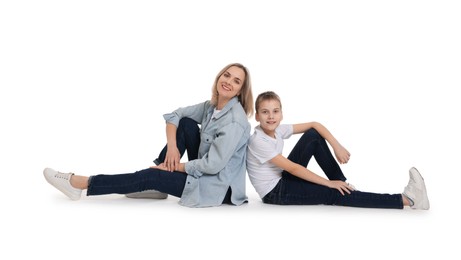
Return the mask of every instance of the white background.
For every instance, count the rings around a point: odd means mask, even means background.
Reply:
[[[460,128],[459,124],[461,73],[461,9],[458,1],[171,1],[93,1],[1,1],[0,6],[0,146],[2,182],[1,259],[113,259],[251,259],[325,258],[358,259],[451,258],[457,254],[460,228],[458,208]],[[277,206],[263,205],[248,181],[249,204],[239,207],[225,206],[213,208],[193,209],[178,206],[176,198],[170,196],[166,201],[131,200],[119,195],[85,197],[74,203],[45,182],[41,171],[46,167],[85,175],[131,172],[149,166],[166,141],[162,115],[180,106],[190,105],[209,99],[214,78],[220,69],[231,62],[240,62],[250,69],[255,97],[261,91],[272,90],[281,94],[285,116],[284,123],[321,121],[352,154],[351,162],[342,167],[350,182],[363,191],[401,193],[408,180],[408,169],[415,165],[425,178],[432,208],[428,211],[364,209],[326,206]],[[296,136],[285,145],[285,153],[289,152],[296,141]],[[321,174],[313,161],[310,168]]]

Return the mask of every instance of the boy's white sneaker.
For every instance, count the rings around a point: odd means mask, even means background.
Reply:
[[[62,173],[50,168],[45,168],[43,172],[44,176],[48,183],[49,183],[57,189],[59,190],[69,197],[70,199],[75,200],[79,200],[81,196],[82,191],[83,190],[72,187],[70,183],[70,179],[73,174],[74,173]]]
[[[427,210],[431,207],[428,199],[427,192],[424,180],[418,170],[413,166],[409,171],[410,180],[409,180],[408,184],[405,188],[403,194],[413,202],[411,206],[412,209],[420,209]]]
[[[145,191],[130,193],[124,195],[129,198],[144,199],[166,199],[168,196],[168,194],[155,190],[145,190]]]

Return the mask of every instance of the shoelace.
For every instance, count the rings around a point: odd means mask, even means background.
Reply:
[[[69,180],[69,176],[73,175],[72,174],[68,174],[60,172],[59,172],[53,177],[61,179]]]

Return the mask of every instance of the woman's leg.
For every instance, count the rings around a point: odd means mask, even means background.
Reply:
[[[167,198],[156,192],[170,194],[177,197],[181,197],[186,180],[187,174],[176,172],[169,172],[151,168],[146,169],[133,173],[113,175],[97,175],[89,177],[77,175],[70,173],[62,173],[46,167],[43,172],[46,179],[49,183],[69,197],[74,200],[80,199],[82,190],[87,189],[87,196],[116,193],[139,198]],[[177,144],[182,156],[187,149],[189,160],[198,158],[198,150],[200,143],[200,137],[199,128],[196,122],[188,118],[184,118],[180,120],[177,132]],[[159,164],[164,161],[166,153],[166,145],[155,162]]]
[[[177,147],[180,152],[181,158],[184,154],[186,150],[187,152],[189,161],[198,158],[198,151],[200,143],[200,130],[197,122],[189,118],[182,118],[179,123],[176,134]],[[125,197],[132,198],[159,199],[163,199],[167,198],[167,194],[153,189],[149,189],[141,192],[127,193]],[[166,144],[159,155],[154,161],[155,164],[158,165],[164,162],[167,150]]]
[[[200,142],[200,130],[198,126],[198,123],[193,120],[189,118],[182,118],[180,121],[177,129],[176,138],[178,150],[180,150],[181,158],[186,150],[188,155],[188,161],[193,160],[198,158],[198,153]],[[166,155],[167,149],[166,145],[162,150],[159,155],[154,161],[155,164],[158,165],[164,162]]]
[[[187,174],[179,172],[171,172],[153,168],[149,168],[133,173],[110,175],[101,174],[88,177],[86,176],[76,175],[72,173],[63,173],[50,168],[45,168],[43,172],[45,179],[53,186],[62,192],[72,200],[79,200],[81,196],[82,190],[87,189],[87,196],[110,194],[124,194],[140,192],[148,190],[157,190],[166,194],[170,194],[177,197],[181,197],[185,185]]]
[[[149,190],[155,190],[172,195],[177,197],[181,197],[186,180],[187,174],[179,172],[170,172],[152,168],[149,168],[133,173],[110,175],[105,175],[103,174],[91,176],[88,181],[87,197],[88,196],[110,194],[124,194]],[[73,176],[73,178],[78,177],[79,176]]]
[[[288,159],[305,167],[307,166],[312,156],[313,156],[327,177],[331,180],[339,180],[346,181],[346,177],[344,175],[337,162],[333,156],[325,140],[316,130],[312,128],[305,132],[301,137],[289,155]],[[285,173],[287,178],[296,177],[288,173]]]

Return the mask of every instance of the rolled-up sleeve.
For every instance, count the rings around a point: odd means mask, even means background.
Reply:
[[[207,101],[202,103],[190,106],[184,107],[179,108],[174,111],[170,113],[164,114],[163,116],[166,122],[169,123],[173,124],[176,126],[180,125],[179,124],[180,119],[186,117],[190,118],[199,123],[201,123],[204,116],[209,106],[210,106],[209,101]]]

